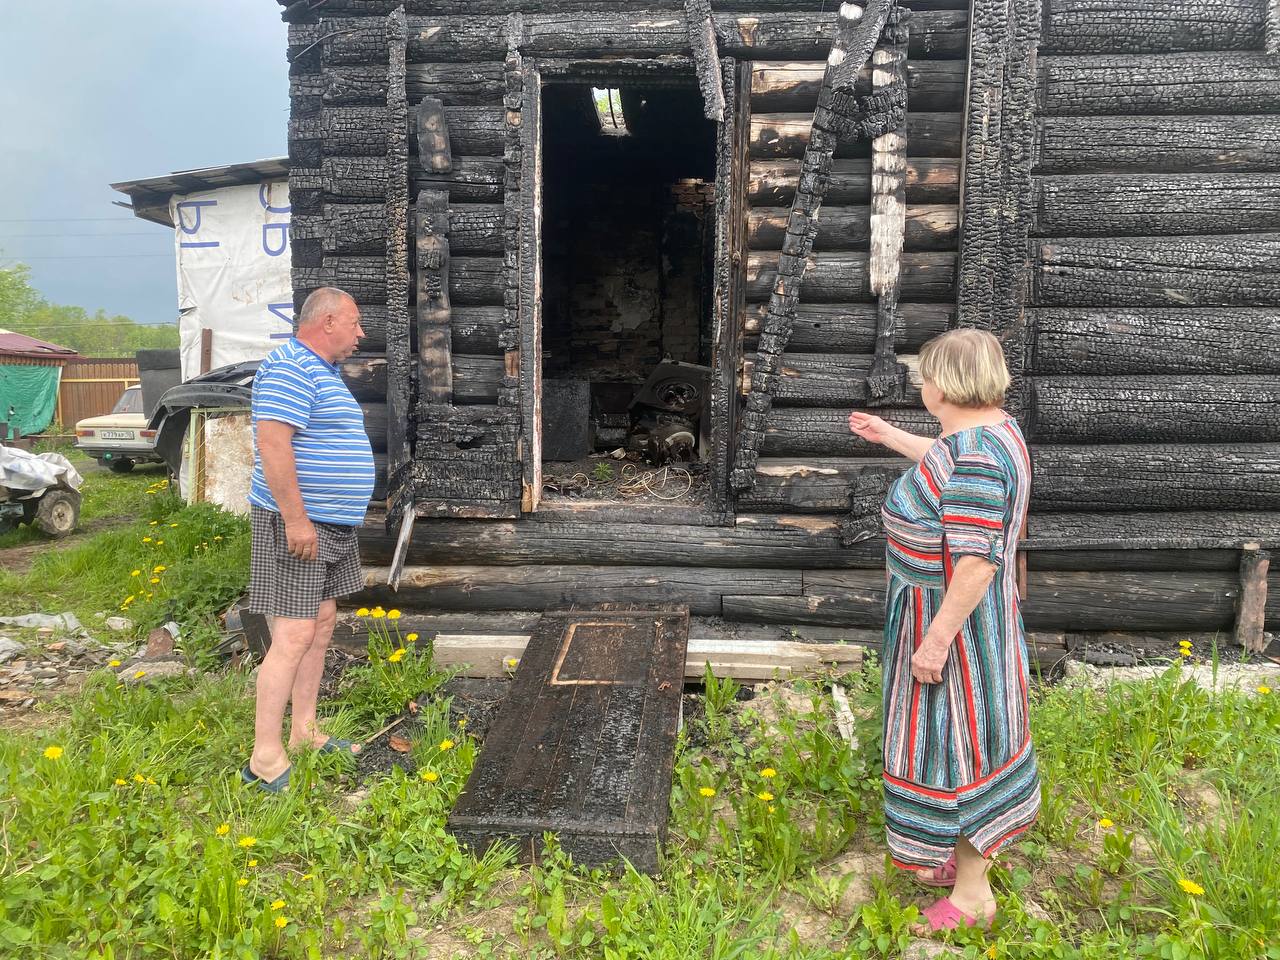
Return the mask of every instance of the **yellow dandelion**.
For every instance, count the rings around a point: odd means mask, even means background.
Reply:
[[[302,874],[301,880],[306,881],[313,879],[314,875],[310,873]]]
[[[226,822],[217,827],[215,831],[218,837],[226,836],[230,831],[230,826]]]
[[[1191,647],[1193,643],[1189,640],[1185,639],[1178,642],[1181,647]]]
[[[275,918],[275,926],[281,929],[285,928],[289,922],[287,918],[282,915]]]
[[[133,675],[133,679],[140,679],[146,675],[146,670],[137,670]]]
[[[452,749],[455,745],[451,739],[445,739],[440,742],[439,747],[440,750],[445,751]]]
[[[146,489],[146,494],[150,495],[154,495],[158,492],[154,489],[148,489],[147,491]]]
[[[365,617],[369,616],[370,612],[369,608],[365,607],[361,607],[356,612],[357,617]]]
[[[215,535],[213,539],[215,542],[219,542],[223,540],[223,537],[220,535]]]
[[[439,775],[435,770],[423,770],[420,775],[424,781],[431,783],[438,781]]]
[[[286,905],[284,900],[278,899],[271,903],[270,907],[273,911],[277,911],[283,909]]]
[[[152,584],[158,584],[161,580],[157,577],[153,577],[148,581]]]
[[[760,771],[760,776],[766,779],[771,779],[777,776],[777,772],[774,768],[766,767]]]
[[[257,842],[256,836],[246,835],[239,838],[238,843],[239,846],[246,849],[254,846]]]
[[[115,778],[114,783],[117,786],[123,786],[127,785],[127,781],[121,778]]]
[[[1264,684],[1256,687],[1256,692],[1260,694],[1265,695],[1271,693],[1272,691],[1270,687]]]
[[[998,955],[996,946],[992,944],[985,952],[985,956],[990,960],[995,960]]]
[[[1188,658],[1192,656],[1192,650],[1189,648],[1182,648],[1180,651],[1180,655],[1185,658]]]
[[[395,650],[387,657],[388,662],[396,663],[402,660],[406,652],[405,648],[402,647]]]
[[[1204,888],[1189,879],[1181,878],[1179,881],[1179,885],[1183,891],[1192,896],[1202,896],[1205,892]]]
[[[153,567],[153,573],[159,573],[163,572],[168,568],[164,565],[157,565]]]
[[[142,540],[143,543],[152,543],[154,539],[149,536],[148,537],[144,537]]]
[[[158,521],[154,520],[149,522],[149,526],[156,526],[158,525]]]
[[[387,612],[387,619],[392,620],[398,620],[401,616],[401,612],[397,609],[393,609]]]
[[[468,720],[466,716],[460,718],[457,725],[460,730],[464,730],[468,724]]]
[[[715,797],[717,792],[715,788],[707,786],[699,788],[699,794],[703,797],[708,799]]]
[[[64,752],[63,748],[60,746],[49,746],[43,751],[43,756],[47,759],[55,761],[61,758]]]
[[[257,867],[259,863],[258,859],[251,859],[247,861],[247,866],[251,868]]]
[[[240,877],[236,882],[238,887],[243,887],[247,885],[249,881],[244,877]]]
[[[151,776],[147,776],[145,779],[145,783],[148,785],[156,785],[157,781]]]
[[[1098,826],[1105,830],[1112,828],[1115,824],[1111,819],[1103,817],[1098,822]]]
[[[139,784],[145,784],[146,778],[139,773],[135,773],[133,776],[133,781]]]
[[[515,669],[518,665],[518,660],[515,658],[507,658],[505,661],[505,666],[509,669]]]
[[[157,541],[156,539],[156,545],[159,546],[164,544],[166,542],[162,539],[158,539]]]
[[[170,529],[171,528],[176,528],[180,525],[176,522],[174,522],[169,524]]]
[[[141,571],[138,569],[134,569],[131,573],[131,577],[136,577],[140,576]]]
[[[776,807],[770,804],[767,808],[767,812],[771,814],[775,812],[776,811]]]
[[[370,616],[375,619],[381,619],[385,617],[385,611],[380,607],[376,607],[370,612]]]
[[[406,642],[412,643],[417,641],[419,635],[416,633],[410,633],[406,635]]]
[[[767,803],[774,800],[774,796],[768,791],[762,791],[757,794],[758,799]]]
[[[117,668],[121,665],[121,661],[112,659],[114,660],[109,661],[109,666],[113,668]]]

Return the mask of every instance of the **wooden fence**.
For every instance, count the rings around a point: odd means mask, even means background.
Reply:
[[[110,413],[126,387],[140,382],[137,360],[126,358],[81,358],[64,364],[59,391],[56,418],[65,433],[73,433],[75,424],[80,420]]]

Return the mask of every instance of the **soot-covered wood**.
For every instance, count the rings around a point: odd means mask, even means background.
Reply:
[[[598,607],[571,613],[547,612],[533,628],[511,689],[447,823],[447,828],[478,855],[496,842],[513,842],[527,860],[539,857],[544,832],[556,833],[561,847],[579,863],[594,868],[624,858],[641,872],[656,873],[666,833],[688,639],[689,615],[686,609],[624,610]]]
[[[955,204],[959,196],[959,161],[955,159],[910,157],[907,161],[906,182],[906,200],[913,204]],[[795,159],[777,160],[751,160],[747,176],[747,199],[753,206],[766,207],[790,203],[794,195],[800,172],[800,161]],[[833,160],[829,176],[825,203],[833,205],[863,204],[869,203],[871,188],[870,160]]]
[[[384,27],[388,57],[388,89],[386,109],[389,124],[385,138],[387,239],[384,266],[384,301],[387,306],[387,334],[386,338],[388,429],[387,523],[397,526],[405,509],[412,509],[414,494],[407,475],[412,450],[410,419],[412,399],[412,367],[409,302],[410,274],[409,262],[408,105],[404,87],[406,27],[403,7],[398,7],[387,19]]]
[[[1045,26],[1041,54],[1171,53],[1179,51],[1262,50],[1268,0],[1116,0],[1103,4],[1090,0],[1043,0]]]

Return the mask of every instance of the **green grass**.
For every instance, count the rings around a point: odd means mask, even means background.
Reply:
[[[367,737],[407,696],[428,692],[411,753],[423,776],[398,772],[359,783],[340,757],[298,756],[291,792],[275,797],[240,788],[236,775],[251,746],[253,680],[238,672],[211,672],[152,688],[121,685],[108,670],[46,713],[43,729],[0,730],[0,957],[97,958],[408,957],[438,955],[556,958],[891,958],[901,955],[923,896],[902,874],[884,867],[876,668],[843,679],[861,719],[852,751],[838,735],[825,685],[797,683],[785,703],[778,694],[743,703],[733,682],[707,681],[704,713],[680,734],[663,873],[658,877],[577,869],[549,838],[541,867],[517,868],[505,849],[476,860],[443,827],[478,753],[478,743],[449,713],[427,642],[399,636],[391,620],[379,620],[368,665],[349,671],[327,712],[332,733]],[[1000,861],[996,875],[1004,920],[994,931],[959,934],[956,946],[968,957],[1207,960],[1280,960],[1280,806],[1280,694],[1207,693],[1186,682],[1175,664],[1161,679],[1100,692],[1046,687],[1034,697],[1033,723],[1045,786],[1043,816],[1028,837]],[[135,587],[131,571],[164,566],[148,598],[128,604],[140,627],[173,615],[194,627],[191,653],[206,649],[214,615],[243,586],[248,546],[244,522],[205,508],[186,508],[142,482],[135,520],[39,559],[25,576],[0,574],[0,609],[116,610]],[[836,865],[853,854],[866,874],[842,878]]]

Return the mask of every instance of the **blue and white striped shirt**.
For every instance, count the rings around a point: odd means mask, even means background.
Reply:
[[[339,369],[293,338],[262,361],[255,376],[252,394],[252,418],[255,429],[255,459],[249,498],[250,503],[279,513],[279,508],[265,480],[256,439],[256,426],[261,420],[281,421],[295,428],[292,440],[299,488],[306,512],[311,521],[347,526],[362,524],[374,485],[374,458],[360,407],[341,378]]]

